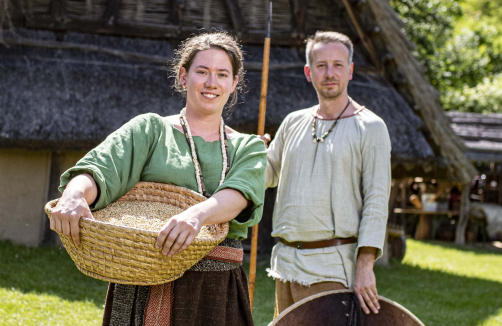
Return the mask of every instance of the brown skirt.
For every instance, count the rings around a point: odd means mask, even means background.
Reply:
[[[170,320],[159,324],[160,325],[187,326],[201,326],[205,325],[232,326],[236,325],[249,326],[253,325],[252,315],[250,310],[247,277],[241,266],[227,271],[188,271],[180,278],[172,282],[172,293],[173,299],[170,304]],[[102,326],[123,326],[127,325],[134,326],[143,326],[149,291],[150,287],[142,286],[123,285],[110,283],[107,294]]]

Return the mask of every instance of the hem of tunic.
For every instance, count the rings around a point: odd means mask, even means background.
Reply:
[[[285,277],[269,268],[266,269],[266,270],[268,274],[268,277],[272,277],[275,280],[280,280],[280,281],[285,283],[286,282],[297,283],[304,286],[309,287],[313,284],[317,283],[326,282],[337,282],[342,284],[346,287],[348,288],[347,280],[345,280],[337,278],[331,278],[325,279],[319,278],[316,280],[308,282],[308,281],[290,277]]]

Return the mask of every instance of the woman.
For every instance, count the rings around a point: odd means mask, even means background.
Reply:
[[[265,145],[256,136],[241,134],[224,125],[221,113],[232,94],[230,105],[235,104],[243,77],[242,53],[239,44],[229,35],[222,32],[198,35],[185,41],[177,52],[173,71],[176,78],[175,88],[186,96],[186,106],[178,115],[163,117],[153,114],[140,115],[124,125],[62,175],[60,190],[64,190],[61,198],[52,215],[51,229],[63,234],[79,245],[79,216],[92,218],[91,210],[101,209],[122,196],[139,181],[162,182],[186,187],[205,195],[208,199],[171,218],[159,233],[156,245],[169,257],[186,249],[204,225],[225,222],[230,222],[229,234],[220,247],[241,248],[240,240],[247,237],[247,228],[257,223],[261,217],[264,194],[264,171],[266,163]],[[110,284],[107,295],[103,325],[153,325],[152,320],[167,319],[167,325],[253,325],[247,289],[247,279],[241,264],[204,258],[177,280],[165,285],[150,287]],[[161,308],[153,307],[153,296],[165,298]]]

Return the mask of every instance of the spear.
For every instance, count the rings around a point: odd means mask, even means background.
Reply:
[[[269,3],[269,12],[267,34],[264,42],[263,63],[262,69],[261,92],[259,110],[258,130],[257,134],[263,137],[264,133],[265,123],[266,104],[268,84],[269,63],[270,49],[270,36],[271,30],[272,8],[272,2]],[[252,313],[253,307],[254,292],[256,273],[257,247],[258,241],[258,223],[252,228],[251,249],[250,266],[249,285],[250,305]]]

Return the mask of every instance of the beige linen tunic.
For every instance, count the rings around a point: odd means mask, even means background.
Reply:
[[[378,248],[377,258],[381,256],[385,238],[391,177],[390,155],[391,145],[387,128],[383,120],[365,107],[349,117],[340,119],[335,128],[322,143],[314,143],[312,135],[313,113],[318,111],[318,106],[290,113],[282,123],[268,150],[267,156],[266,187],[278,187],[274,210],[272,236],[282,238],[290,242],[303,241],[316,241],[335,238],[358,237],[358,243],[317,249],[299,250],[279,243],[273,248],[269,276],[284,281],[291,281],[306,285],[326,281],[340,282],[349,288],[353,287],[356,257],[359,248],[365,246]],[[318,120],[316,128],[318,136],[323,135],[330,128],[334,120]]]

